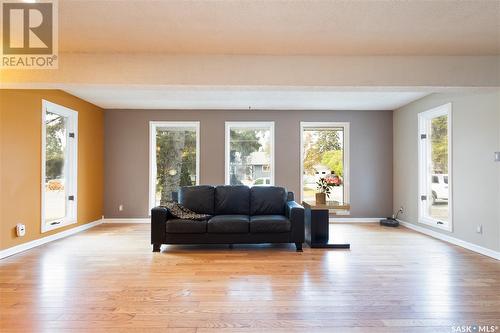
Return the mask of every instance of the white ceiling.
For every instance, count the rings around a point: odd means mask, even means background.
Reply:
[[[240,0],[104,0],[60,0],[59,45],[61,52],[105,53],[161,53],[194,54],[344,55],[500,55],[500,1],[496,0],[378,0],[268,0],[262,1]]]
[[[262,1],[238,0],[59,0],[59,47],[61,53],[109,54],[117,59],[116,54],[166,55],[171,54],[270,55],[327,55],[358,56],[401,55],[423,56],[432,55],[500,55],[500,0],[268,0]],[[332,110],[394,110],[433,91],[391,88],[366,90],[319,87],[275,87],[165,86],[85,85],[78,85],[58,87],[99,106],[109,109],[305,109]]]
[[[335,90],[327,88],[302,88],[298,87],[280,88],[230,87],[156,87],[146,88],[142,87],[96,86],[74,86],[63,89],[67,92],[106,109],[232,109],[237,110],[258,109],[305,110],[392,110],[407,104],[428,94],[430,92],[414,91],[381,91]]]

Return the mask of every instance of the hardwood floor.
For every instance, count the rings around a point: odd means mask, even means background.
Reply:
[[[339,241],[345,239],[351,243],[351,250],[304,249],[304,253],[296,253],[293,245],[256,246],[240,245],[231,250],[226,246],[164,246],[161,253],[152,253],[149,241],[149,225],[104,224],[74,236],[51,243],[0,261],[0,332],[7,332],[248,332],[453,332],[453,327],[460,325],[500,325],[500,263],[495,260],[414,232],[402,227],[397,229],[383,228],[375,224],[336,224],[332,229]]]

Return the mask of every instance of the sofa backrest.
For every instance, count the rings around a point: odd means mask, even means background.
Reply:
[[[285,188],[281,187],[269,186],[255,186],[250,189],[250,215],[285,215],[285,206],[287,199],[288,194]]]
[[[224,185],[215,187],[215,215],[226,215],[230,214],[241,215],[249,215],[250,205],[250,188],[246,186],[240,185]]]
[[[185,207],[199,214],[218,215],[284,215],[286,202],[293,199],[293,192],[287,192],[285,188],[272,186],[255,186],[251,188],[241,185],[222,185],[217,187],[204,185],[198,186],[185,186],[181,188],[178,194],[178,202]]]
[[[214,209],[215,205],[214,203],[215,191],[215,187],[206,185],[199,186],[187,186],[181,187],[178,197],[179,203],[185,207],[199,214],[215,215]]]

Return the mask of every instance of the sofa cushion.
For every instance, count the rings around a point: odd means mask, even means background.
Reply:
[[[199,214],[203,214],[214,215],[214,200],[215,188],[212,186],[203,185],[201,186],[189,186],[181,187],[179,194],[179,203],[183,206],[194,212]]]
[[[281,215],[260,215],[256,216],[250,216],[250,233],[274,233],[289,232],[291,229],[291,224],[289,220],[285,216]]]
[[[287,193],[286,189],[282,187],[266,186],[255,186],[250,189],[250,215],[285,215],[285,206],[287,198]]]
[[[209,233],[249,233],[249,215],[218,215],[213,217],[208,221],[207,225],[207,229]]]
[[[215,189],[215,215],[249,215],[250,195],[250,189],[246,186],[233,186],[229,185],[227,186],[217,186]]]
[[[166,223],[166,232],[169,233],[206,233],[207,229],[207,221],[196,221],[192,220],[174,219],[169,219]]]

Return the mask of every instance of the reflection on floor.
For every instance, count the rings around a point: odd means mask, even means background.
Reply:
[[[149,241],[149,224],[115,225],[107,224],[0,261],[0,327],[2,332],[292,332],[448,332],[456,325],[500,325],[500,264],[495,260],[414,232],[404,228],[384,228],[374,224],[336,224],[332,226],[332,234],[351,243],[352,250],[304,249],[304,253],[295,253],[293,245],[237,245],[232,251],[225,246],[163,246],[163,253],[152,253]]]

